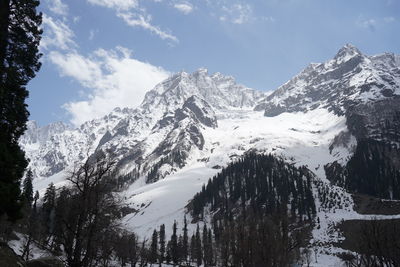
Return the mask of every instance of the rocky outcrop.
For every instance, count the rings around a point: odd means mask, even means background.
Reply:
[[[388,53],[377,56],[367,56],[361,53],[358,49],[351,45],[347,45],[340,49],[334,58],[324,63],[311,64],[295,77],[280,87],[273,93],[267,97],[264,103],[258,105],[257,108],[261,106],[265,106],[265,116],[276,116],[284,112],[303,112],[318,108],[326,108],[334,112],[339,115],[344,115],[347,109],[356,105],[369,103],[372,101],[382,100],[400,95],[400,68],[395,55]]]

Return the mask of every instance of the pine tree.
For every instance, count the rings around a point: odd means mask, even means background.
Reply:
[[[195,250],[196,257],[196,261],[198,266],[202,265],[202,254],[203,256],[202,249],[201,237],[200,234],[199,225],[197,225],[196,234],[195,242],[196,244],[196,252]]]
[[[191,261],[195,260],[196,258],[196,254],[197,256],[196,251],[197,251],[196,244],[196,237],[194,233],[191,238],[190,245],[190,257]]]
[[[28,169],[26,176],[23,183],[23,195],[28,204],[31,205],[33,200],[33,184],[32,186],[33,175],[31,169]]]
[[[186,216],[185,214],[184,221],[183,233],[182,248],[182,256],[185,262],[187,261],[188,253],[188,246],[189,246],[188,242],[189,242],[188,238],[188,234],[187,221]]]
[[[18,141],[20,137],[24,132],[26,128],[26,123],[29,114],[26,108],[25,100],[28,95],[26,88],[27,83],[33,78],[40,67],[39,57],[41,56],[38,49],[42,31],[40,28],[42,17],[36,10],[39,4],[39,0],[0,0],[0,130],[0,216],[6,214],[9,220],[13,221],[21,216],[20,210],[22,205],[20,194],[20,181],[27,165],[24,153],[19,146]]]
[[[183,239],[182,235],[179,235],[178,239],[177,252],[177,257],[179,265],[182,261],[183,257]]]
[[[153,231],[151,246],[150,247],[150,261],[151,263],[155,263],[157,261],[158,255],[158,234],[156,230]]]
[[[208,234],[208,238],[207,242],[208,242],[209,249],[207,257],[208,257],[208,261],[210,265],[214,265],[214,250],[213,246],[212,233],[211,229],[209,229]]]
[[[37,204],[37,200],[38,200],[40,196],[38,191],[37,190],[34,196],[33,203],[33,210],[36,211]]]
[[[177,230],[177,225],[176,221],[174,221],[173,228],[173,233],[171,237],[171,253],[172,261],[174,264],[178,264],[178,247]]]
[[[47,233],[51,233],[53,232],[54,222],[54,216],[56,196],[56,191],[55,187],[53,183],[50,183],[46,190],[45,194],[43,198],[43,203],[42,207],[43,213],[43,220],[47,227]]]
[[[160,267],[162,263],[163,263],[165,255],[166,248],[165,241],[165,226],[163,223],[160,227],[159,239],[160,247],[159,259]]]
[[[202,236],[203,246],[203,261],[205,266],[208,266],[208,254],[209,250],[208,243],[208,232],[207,228],[206,223],[204,223]]]
[[[172,248],[171,241],[168,241],[166,249],[166,254],[165,259],[167,264],[169,264],[171,261],[172,257],[171,246]]]

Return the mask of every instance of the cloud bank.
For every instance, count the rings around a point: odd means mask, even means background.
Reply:
[[[156,67],[148,63],[134,59],[128,49],[119,47],[114,50],[109,50],[99,49],[93,52],[89,57],[85,57],[75,52],[65,54],[53,51],[50,55],[50,59],[58,68],[62,76],[71,77],[85,87],[89,89],[89,93],[85,93],[87,100],[73,101],[66,103],[64,107],[72,117],[71,122],[77,126],[86,121],[103,116],[107,114],[117,107],[135,107],[140,104],[146,92],[154,87],[155,85],[168,77],[169,73],[160,67]]]

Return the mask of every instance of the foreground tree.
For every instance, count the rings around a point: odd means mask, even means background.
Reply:
[[[33,187],[32,183],[33,179],[33,175],[31,169],[28,169],[26,176],[23,183],[23,195],[24,199],[29,206],[31,206],[34,199],[33,192]]]
[[[119,215],[118,202],[114,197],[112,183],[115,162],[106,155],[102,154],[89,159],[81,166],[77,167],[68,179],[72,186],[69,197],[65,199],[63,204],[64,208],[63,212],[56,215],[56,220],[62,223],[57,235],[60,235],[60,240],[67,258],[68,266],[73,267],[80,267],[93,266],[97,264],[99,260],[106,262],[103,251],[105,249],[98,246],[104,242],[104,236],[118,236],[117,220]]]
[[[0,130],[0,216],[6,214],[10,220],[15,220],[20,217],[21,202],[20,191],[20,180],[27,165],[24,153],[18,145],[18,140],[25,130],[26,126],[26,122],[29,114],[26,108],[25,100],[28,95],[26,88],[27,83],[33,78],[40,67],[39,59],[41,55],[38,49],[42,31],[39,27],[42,20],[42,15],[35,10],[39,4],[39,0],[0,0]]]

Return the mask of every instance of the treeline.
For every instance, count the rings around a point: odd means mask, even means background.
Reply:
[[[157,163],[153,165],[147,173],[146,179],[146,183],[152,183],[156,182],[160,179],[164,178],[160,172],[159,172],[161,167],[165,164],[167,164],[171,166],[176,166],[180,168],[181,168],[185,165],[185,161],[188,155],[184,152],[179,150],[173,150],[171,153],[166,156],[161,158]]]
[[[382,142],[371,140],[363,140],[358,143],[355,153],[344,167],[340,166],[336,162],[325,167],[327,178],[337,185],[345,188],[351,192],[365,194],[381,198],[390,199],[400,199],[400,170],[399,166],[400,158],[400,153],[398,148]]]
[[[181,168],[185,165],[185,161],[187,157],[186,153],[180,150],[174,150],[167,155],[161,158],[160,160],[150,167],[146,164],[143,166],[140,164],[135,168],[126,174],[117,176],[114,182],[117,190],[121,191],[125,189],[137,180],[139,177],[144,176],[146,183],[152,183],[156,182],[161,179],[167,174],[164,173],[160,173],[160,169],[161,169],[163,165],[170,165],[172,170],[175,170],[175,167]]]
[[[165,224],[161,225],[158,232],[155,228],[149,246],[149,263],[154,264],[171,264],[175,266],[216,266],[215,244],[212,231],[206,224],[203,224],[202,231],[198,224],[196,231],[191,235],[189,234],[187,222],[185,217],[183,226],[181,231],[178,236],[177,223],[175,220],[172,229],[172,234],[169,239],[166,239],[165,230]]]
[[[134,212],[117,199],[114,193],[119,187],[115,180],[115,163],[110,157],[103,155],[91,158],[72,172],[68,178],[69,186],[56,189],[54,185],[50,184],[40,202],[38,193],[34,194],[32,188],[32,174],[28,173],[24,183],[24,195],[26,199],[26,219],[20,223],[18,231],[24,234],[22,255],[29,260],[33,247],[38,247],[61,257],[69,267],[109,266],[113,265],[124,266],[146,266],[153,264],[170,264],[178,266],[288,266],[301,261],[300,247],[305,247],[315,210],[311,184],[312,176],[306,168],[296,168],[271,155],[258,155],[251,153],[224,169],[220,174],[213,178],[193,200],[190,210],[196,220],[210,218],[212,223],[199,223],[194,233],[189,233],[186,217],[180,231],[176,222],[173,226],[171,237],[166,237],[164,224],[154,231],[150,240],[139,240],[135,234],[122,230],[118,223],[125,214]],[[211,211],[212,216],[207,216],[207,211]]]
[[[141,242],[134,233],[127,232],[120,227],[119,221],[127,212],[132,214],[133,210],[124,205],[115,195],[115,170],[116,162],[104,154],[98,154],[76,168],[68,177],[68,186],[57,189],[53,184],[49,185],[39,203],[39,192],[33,193],[32,182],[32,172],[28,171],[23,186],[24,210],[25,218],[19,221],[17,225],[7,225],[4,221],[0,223],[1,235],[4,239],[12,238],[13,230],[23,234],[21,256],[28,261],[32,256],[32,251],[36,247],[49,252],[53,255],[58,256],[68,267],[110,266],[118,261],[117,265],[124,266],[129,263],[133,266],[139,265],[144,267],[149,261],[149,249],[146,242]]]
[[[300,247],[304,247],[316,212],[314,198],[312,192],[312,175],[305,167],[297,168],[272,155],[261,155],[253,153],[248,153],[241,159],[231,164],[212,179],[202,189],[193,199],[188,207],[195,220],[206,220],[210,219],[213,231],[214,266],[288,266],[301,261]]]
[[[213,178],[209,180],[207,184],[192,200],[190,208],[194,217],[203,218],[205,209],[209,208],[211,212],[215,214],[214,218],[218,218],[219,213],[233,221],[234,209],[241,209],[244,215],[249,210],[254,214],[263,215],[280,214],[289,211],[292,218],[304,219],[311,220],[316,212],[314,198],[312,192],[312,173],[305,167],[297,168],[272,155],[262,155],[253,153],[249,153],[236,162],[232,163]]]
[[[278,215],[260,218],[252,217],[253,219],[240,220],[233,222],[225,221],[226,225],[215,225],[211,227],[204,223],[201,228],[198,223],[195,231],[191,236],[188,232],[186,217],[180,234],[177,233],[177,222],[174,223],[171,237],[167,241],[165,234],[165,226],[161,225],[159,230],[154,230],[149,246],[148,264],[170,264],[176,266],[254,266],[290,266],[296,262],[301,262],[304,255],[301,255],[299,248],[305,245],[307,237],[305,229],[299,229],[295,230],[289,226],[288,221]]]
[[[346,266],[352,266],[356,267],[360,266],[376,266],[395,267],[400,266],[400,221],[396,219],[388,220],[379,220],[374,219],[370,220],[351,220],[343,222],[339,227],[344,232],[345,241],[342,246],[346,249],[354,251],[356,253],[343,253],[339,255],[346,264]]]

